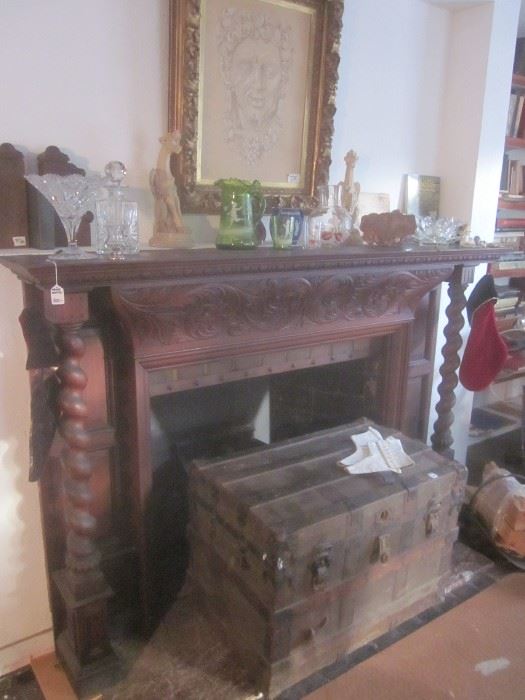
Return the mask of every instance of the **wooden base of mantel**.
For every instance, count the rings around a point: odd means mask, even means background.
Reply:
[[[107,601],[114,594],[106,584],[94,594],[81,598],[75,596],[69,585],[66,571],[57,571],[53,577],[64,606],[67,620],[67,627],[58,637],[56,643],[57,656],[61,662],[72,685],[80,697],[90,696],[101,684],[114,682],[120,672],[120,662],[110,644],[107,622]]]
[[[31,667],[45,700],[78,700],[79,697],[70,683],[62,665],[54,652],[31,659]],[[102,696],[99,692],[91,695],[86,696],[84,700],[102,700]]]

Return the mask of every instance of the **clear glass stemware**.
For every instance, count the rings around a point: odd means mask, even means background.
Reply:
[[[78,228],[82,217],[92,206],[102,181],[99,175],[84,176],[77,174],[63,176],[54,174],[41,175],[31,174],[25,176],[28,182],[34,187],[52,204],[65,228],[68,244],[66,248],[55,254],[72,258],[86,257],[87,253],[78,246],[77,240]]]

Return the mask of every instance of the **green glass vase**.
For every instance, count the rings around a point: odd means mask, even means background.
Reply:
[[[234,178],[229,179],[221,179],[214,184],[221,188],[221,207],[219,231],[216,241],[216,247],[224,249],[248,249],[257,247],[259,240],[257,233],[257,226],[264,214],[265,202],[259,181],[255,180],[251,182]]]

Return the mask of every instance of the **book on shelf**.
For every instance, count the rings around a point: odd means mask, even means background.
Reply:
[[[525,134],[525,111],[524,107],[525,103],[525,95],[520,95],[518,98],[518,104],[514,121],[514,130],[511,136],[519,138],[523,138]]]
[[[496,220],[496,231],[504,231],[508,230],[521,231],[519,230],[525,231],[525,217],[506,218],[502,217],[498,217]]]
[[[509,159],[507,154],[505,153],[503,157],[502,169],[501,173],[500,184],[500,195],[503,194],[509,195]]]
[[[516,114],[518,99],[518,95],[515,93],[511,93],[509,101],[508,117],[507,120],[506,135],[509,136],[513,135],[514,124],[515,122]]]
[[[522,251],[525,241],[525,231],[503,230],[505,231],[496,231],[494,237],[494,242],[500,247],[507,248],[514,251]]]
[[[521,161],[514,159],[510,159],[506,156],[504,156],[500,181],[500,190],[505,196],[512,197],[519,197],[524,194],[525,184],[525,176],[524,167]]]
[[[525,129],[525,95],[519,95],[513,92],[510,96],[506,132],[506,136],[514,138],[519,137],[523,135],[523,129]]]
[[[525,209],[525,194],[514,194],[507,192],[501,191],[499,198],[500,206],[504,209],[503,205],[507,203],[512,205],[519,204],[520,202],[524,204],[523,208]]]
[[[517,38],[515,52],[513,68],[513,73],[516,74],[525,75],[525,38],[520,37]]]

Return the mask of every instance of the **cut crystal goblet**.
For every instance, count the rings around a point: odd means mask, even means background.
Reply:
[[[78,228],[82,217],[92,206],[102,182],[101,176],[97,175],[84,176],[77,174],[63,176],[54,174],[41,175],[31,174],[25,176],[28,182],[33,186],[52,204],[64,226],[66,232],[68,243],[67,247],[55,254],[61,257],[75,258],[86,257],[87,253],[78,246],[77,240]]]

